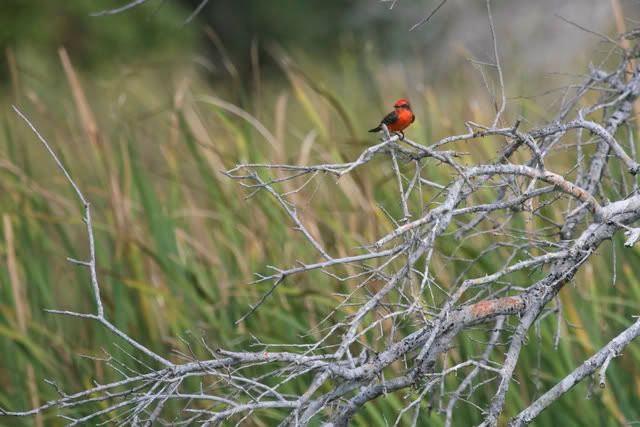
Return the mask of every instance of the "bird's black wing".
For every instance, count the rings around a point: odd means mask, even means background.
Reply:
[[[398,121],[398,117],[397,113],[394,111],[385,116],[377,127],[370,130],[368,131],[371,132],[377,132],[381,130],[382,130],[382,124],[389,125]]]
[[[395,110],[385,116],[382,121],[381,124],[389,125],[398,121],[398,116]]]

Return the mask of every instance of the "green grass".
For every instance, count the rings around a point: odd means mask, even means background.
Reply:
[[[349,289],[319,273],[289,279],[256,314],[238,326],[234,324],[261,295],[265,288],[248,286],[254,272],[265,272],[267,265],[285,266],[318,259],[314,251],[295,230],[279,205],[261,192],[247,201],[241,188],[219,172],[241,162],[325,163],[354,158],[376,138],[366,133],[396,94],[409,94],[420,115],[408,135],[421,143],[464,130],[464,119],[487,123],[493,116],[479,79],[469,67],[456,69],[442,86],[418,88],[403,83],[402,69],[384,67],[376,56],[342,52],[335,63],[311,64],[300,54],[302,74],[290,69],[262,79],[259,92],[248,83],[238,98],[236,88],[207,84],[183,71],[146,71],[95,82],[86,75],[80,76],[98,127],[97,143],[91,144],[64,76],[52,75],[47,82],[21,75],[20,99],[5,97],[3,104],[17,103],[51,143],[92,203],[97,243],[98,266],[107,316],[119,327],[154,350],[167,355],[173,348],[189,351],[180,337],[193,343],[204,335],[212,348],[246,349],[252,334],[267,343],[311,342],[306,333],[339,302],[332,293]],[[9,219],[13,240],[3,230],[0,251],[0,406],[16,410],[32,406],[31,383],[41,401],[56,398],[55,390],[41,380],[48,377],[69,392],[117,377],[110,369],[80,355],[103,357],[100,347],[124,357],[114,344],[124,345],[96,324],[47,314],[43,307],[89,312],[94,310],[88,273],[64,261],[66,257],[85,259],[88,251],[80,209],[72,191],[36,139],[7,107],[0,122],[0,212]],[[516,379],[507,401],[506,413],[512,416],[624,328],[640,310],[640,281],[635,270],[639,250],[623,248],[621,235],[605,246],[561,293],[565,319],[559,349],[552,349],[556,318],[549,315],[540,325],[540,344],[533,330],[519,362]],[[301,214],[311,230],[323,239],[331,253],[344,254],[387,233],[391,226],[376,204],[396,215],[401,211],[395,199],[396,183],[386,162],[379,158],[337,183],[330,177],[320,178],[318,190],[300,195]],[[580,384],[541,415],[534,425],[611,426],[640,418],[640,349],[635,342],[609,367],[607,387],[585,402],[586,384]],[[380,425],[394,419],[406,396],[399,394],[370,403],[354,418],[354,425]],[[270,143],[256,128],[232,112],[198,98],[211,95],[232,102],[255,116],[272,134]],[[497,139],[464,145],[472,160],[489,158],[501,144]],[[453,363],[481,350],[477,343],[463,339],[447,355]],[[461,403],[455,413],[460,426],[480,422],[478,410]],[[462,248],[466,257],[475,257],[487,242],[484,236]],[[495,271],[501,258],[488,256],[474,274]],[[528,101],[512,101],[515,110],[536,116],[539,110]],[[539,344],[541,390],[536,390],[533,379]],[[269,425],[279,418],[277,413],[264,413],[254,424]],[[424,413],[424,425],[442,426],[440,415]],[[0,419],[4,425],[34,425],[34,419]],[[612,285],[611,247],[616,247],[617,285]],[[44,415],[45,426],[63,424],[51,411]],[[12,280],[7,264],[14,253],[18,275]],[[461,266],[454,264],[441,274],[455,277]],[[204,348],[193,346],[198,357],[208,357]],[[302,382],[290,383],[290,390],[303,390]],[[35,381],[29,381],[24,370],[33,369]],[[433,165],[434,178],[443,172]],[[452,251],[455,241],[441,250]],[[560,167],[566,159],[551,163]]]

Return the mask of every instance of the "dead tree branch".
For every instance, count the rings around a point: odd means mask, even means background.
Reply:
[[[89,242],[89,260],[69,260],[80,267],[89,269],[96,310],[92,313],[53,310],[49,312],[97,322],[133,347],[145,371],[135,374],[120,369],[122,379],[69,394],[59,390],[60,397],[28,411],[0,409],[1,416],[26,416],[57,409],[71,425],[116,419],[119,425],[149,425],[164,418],[168,401],[181,401],[184,411],[166,418],[184,424],[216,425],[227,420],[239,421],[262,411],[280,415],[282,425],[306,425],[319,422],[345,427],[368,401],[403,390],[409,398],[396,423],[411,413],[411,422],[417,426],[424,398],[439,399],[439,409],[447,425],[455,425],[455,407],[462,401],[476,401],[485,426],[496,426],[503,410],[523,347],[532,326],[549,314],[562,315],[549,305],[604,242],[626,231],[630,247],[639,239],[640,201],[636,181],[640,167],[635,158],[635,147],[622,143],[620,129],[631,128],[632,104],[640,94],[640,70],[636,67],[629,79],[624,76],[632,58],[627,51],[614,71],[593,69],[565,103],[553,121],[524,130],[519,121],[509,128],[501,124],[509,116],[493,27],[491,22],[501,95],[491,125],[466,122],[467,132],[447,137],[428,145],[388,135],[350,162],[335,164],[241,164],[224,173],[253,195],[260,192],[280,206],[317,257],[294,265],[270,266],[268,273],[258,274],[255,283],[264,293],[243,318],[259,315],[261,307],[293,276],[319,270],[332,280],[349,284],[352,291],[342,296],[313,344],[285,343],[292,351],[273,351],[266,344],[258,351],[210,349],[205,341],[201,343],[211,355],[210,359],[176,362],[159,355],[117,328],[105,317],[96,268],[96,255],[89,203],[45,139],[19,110],[13,108],[32,130],[59,166],[82,203]],[[371,167],[375,160],[392,170],[392,184],[397,194],[397,210],[389,224],[380,224],[381,233],[375,240],[345,256],[323,245],[307,226],[294,197],[325,177],[332,178],[323,185],[341,185],[341,178],[357,170]],[[636,322],[511,420],[513,426],[525,425],[577,383],[600,369],[599,384],[605,385],[605,370],[640,332],[640,323]],[[458,160],[465,153],[443,150],[458,141],[481,143],[489,137],[499,138],[503,147],[492,160],[465,165]],[[483,350],[458,363],[448,357],[470,330],[484,330],[487,340],[476,344]],[[575,156],[564,169],[552,168],[548,156],[560,149]],[[620,166],[625,178],[634,182],[632,191],[603,173],[608,165]],[[592,157],[579,152],[583,134],[591,133],[597,146]],[[488,256],[500,256],[500,267],[490,272],[480,262]],[[284,393],[283,386],[296,380],[306,385],[300,393]],[[477,257],[462,257],[458,249],[464,247],[477,248]],[[65,410],[82,407],[84,416],[71,419]],[[188,378],[207,378],[206,384],[194,389]],[[423,165],[442,165],[436,174]],[[106,363],[118,367],[109,355]]]

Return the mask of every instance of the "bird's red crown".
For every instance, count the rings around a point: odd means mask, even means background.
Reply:
[[[408,100],[406,99],[400,99],[394,103],[394,108],[410,108],[410,104]]]

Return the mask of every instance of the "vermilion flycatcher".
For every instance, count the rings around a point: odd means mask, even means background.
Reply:
[[[411,109],[409,101],[405,99],[399,99],[394,105],[394,111],[393,111],[385,116],[377,127],[368,131],[371,132],[378,132],[382,130],[382,125],[384,124],[390,132],[398,132],[402,135],[401,139],[404,139],[404,135],[403,130],[405,129],[415,121],[415,117]]]

